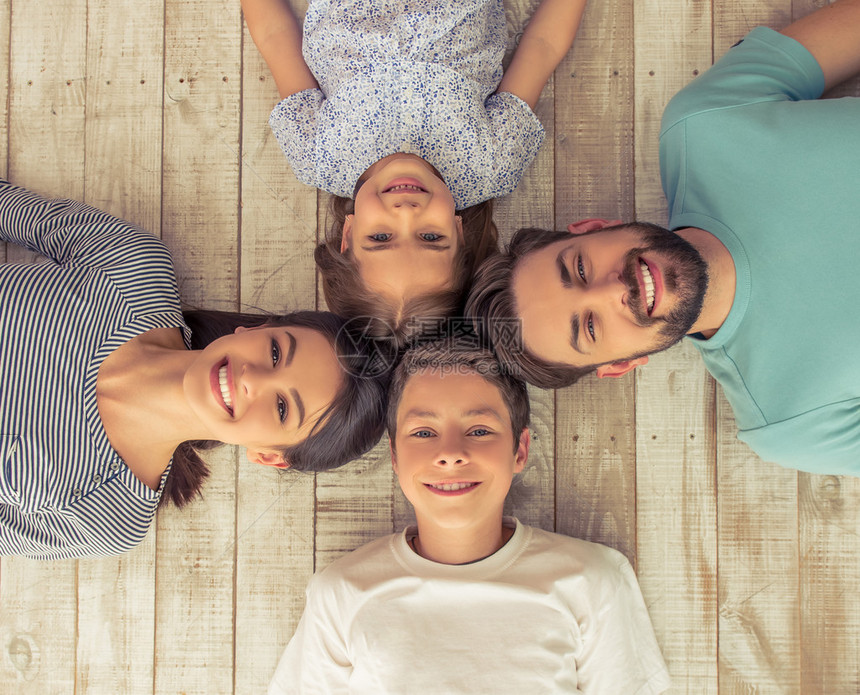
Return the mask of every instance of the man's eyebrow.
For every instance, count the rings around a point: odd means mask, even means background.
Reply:
[[[287,353],[283,361],[283,366],[286,367],[290,365],[294,357],[296,349],[296,339],[289,331],[285,331],[285,335],[287,336],[288,340],[288,348]]]
[[[571,286],[570,274],[564,262],[563,256],[564,250],[562,250],[558,255],[556,259],[556,263],[558,268],[559,276],[563,286],[567,287]],[[567,280],[563,279],[567,275]]]
[[[579,346],[580,323],[578,315],[574,315],[571,319],[571,333],[570,344],[572,348],[581,354],[586,354]]]
[[[299,421],[297,426],[301,427],[304,421],[305,417],[305,410],[303,402],[298,392],[295,388],[291,388],[290,393],[294,400],[298,413]]]

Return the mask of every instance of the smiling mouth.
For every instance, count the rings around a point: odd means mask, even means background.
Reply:
[[[218,369],[218,378],[221,396],[224,404],[229,413],[233,416],[233,404],[230,392],[227,371],[227,363]]]
[[[654,308],[655,298],[655,283],[650,270],[644,260],[639,259],[639,263],[643,278],[646,309],[649,316],[650,316]]]
[[[397,184],[399,185],[392,186],[384,190],[383,193],[427,193],[428,191],[422,187],[409,184]]]

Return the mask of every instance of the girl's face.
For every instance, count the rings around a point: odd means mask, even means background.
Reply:
[[[252,461],[272,465],[284,465],[278,449],[299,443],[306,438],[324,410],[332,403],[343,383],[343,370],[327,337],[313,329],[294,326],[273,327],[264,326],[251,329],[238,328],[235,333],[214,341],[201,351],[184,376],[183,389],[193,412],[209,431],[211,439],[248,447],[248,456]]]
[[[462,245],[462,227],[460,218],[456,216],[453,196],[445,184],[425,160],[410,154],[395,154],[381,160],[372,166],[365,175],[365,181],[355,196],[355,214],[348,216],[344,224],[341,251],[350,249],[358,265],[360,275],[368,288],[396,304],[416,295],[441,290],[451,286],[454,260]]]

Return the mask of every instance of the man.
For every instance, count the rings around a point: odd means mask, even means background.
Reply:
[[[502,360],[518,362],[526,379],[544,387],[565,386],[591,370],[602,376],[621,376],[688,334],[731,402],[743,439],[764,459],[815,472],[860,474],[860,321],[857,317],[860,287],[853,279],[860,246],[860,98],[815,100],[827,89],[860,71],[860,0],[841,0],[789,26],[781,34],[765,28],[755,29],[703,75],[675,96],[664,113],[660,138],[660,162],[672,233],[652,225],[619,225],[598,219],[571,224],[570,233],[521,230],[513,239],[507,255],[486,262],[477,275],[466,311],[488,329]],[[499,339],[513,317],[520,320],[522,342]]]

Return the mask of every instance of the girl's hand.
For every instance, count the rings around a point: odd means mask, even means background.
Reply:
[[[270,70],[282,99],[306,89],[318,88],[317,81],[305,62],[302,53],[302,37],[301,26],[286,0],[240,0],[245,20],[252,38]]]

